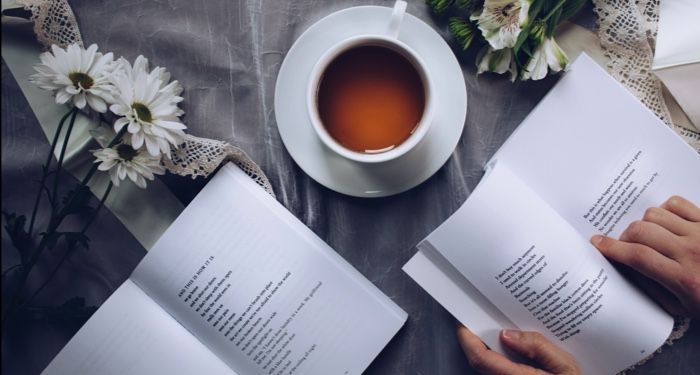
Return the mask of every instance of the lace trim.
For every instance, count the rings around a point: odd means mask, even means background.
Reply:
[[[252,178],[269,193],[274,196],[274,193],[267,177],[258,165],[252,161],[244,151],[225,142],[216,140],[196,137],[188,134],[185,137],[185,142],[177,149],[172,151],[171,160],[164,158],[164,164],[167,169],[173,173],[183,176],[191,176],[193,179],[199,176],[206,177],[220,165],[225,161],[232,161],[247,174]]]
[[[673,123],[662,94],[662,86],[660,80],[653,74],[651,67],[653,62],[655,41],[658,22],[659,0],[618,1],[612,2],[604,0],[593,0],[594,11],[597,15],[598,27],[598,34],[604,53],[610,59],[606,69],[615,78],[696,150],[700,153],[700,132]]]
[[[17,0],[17,3],[23,6],[32,13],[31,19],[34,23],[33,28],[39,42],[48,48],[52,43],[58,45],[64,48],[69,44],[78,43],[83,47],[83,42],[76,18],[69,4],[64,0]]]
[[[268,179],[260,167],[242,150],[226,142],[187,135],[184,143],[178,149],[173,151],[173,159],[164,161],[165,168],[172,173],[193,178],[200,176],[206,177],[213,172],[225,161],[232,161],[269,193],[276,196]],[[32,13],[31,19],[34,23],[34,31],[39,42],[47,48],[54,44],[64,47],[77,42],[83,47],[83,42],[76,18],[70,6],[66,0],[18,0],[19,3]]]

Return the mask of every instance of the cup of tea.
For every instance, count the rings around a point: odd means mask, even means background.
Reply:
[[[324,144],[338,155],[354,161],[365,163],[378,163],[396,159],[416,146],[427,133],[432,122],[434,106],[433,84],[427,67],[418,54],[407,45],[397,39],[407,3],[400,0],[395,3],[391,18],[387,18],[387,30],[385,34],[370,34],[354,36],[339,42],[323,54],[312,70],[307,93],[307,107],[313,128]]]

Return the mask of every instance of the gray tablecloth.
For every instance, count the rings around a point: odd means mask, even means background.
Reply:
[[[292,161],[282,143],[276,125],[273,100],[276,77],[286,52],[305,28],[327,14],[346,7],[373,3],[391,6],[390,1],[280,1],[206,0],[132,1],[78,0],[71,1],[86,43],[98,43],[101,49],[132,59],[142,53],[155,64],[165,66],[185,87],[183,107],[190,134],[225,140],[246,150],[268,175],[279,199],[286,207],[409,313],[409,321],[368,369],[367,374],[472,374],[455,338],[455,320],[400,269],[415,251],[414,246],[459,207],[482,177],[482,166],[555,82],[555,77],[536,82],[512,84],[504,77],[474,75],[473,55],[463,56],[463,76],[467,85],[469,103],[465,131],[452,157],[431,179],[404,194],[380,199],[359,199],[341,195],[316,184]],[[73,259],[41,298],[41,303],[58,303],[75,294],[85,295],[90,303],[101,303],[128,275],[144,254],[143,249],[109,213],[103,213],[92,231],[92,250]],[[25,189],[25,181],[36,180],[48,145],[20,92],[3,63],[2,74],[2,208],[29,212],[34,191]],[[3,373],[32,374],[40,372],[77,329],[73,326],[57,326],[42,322],[22,325],[3,335]],[[700,329],[692,328],[685,338],[638,370],[639,374],[685,374],[700,370]],[[163,180],[184,203],[189,202],[206,181],[169,176]],[[407,10],[432,25],[447,37],[444,20],[431,15],[423,1],[411,1]],[[595,24],[591,9],[587,9],[574,21],[590,28]],[[3,232],[3,267],[12,261],[7,238]],[[34,276],[40,278],[44,268]]]

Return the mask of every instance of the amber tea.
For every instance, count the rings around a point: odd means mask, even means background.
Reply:
[[[420,74],[409,60],[400,53],[384,46],[364,45],[346,50],[332,60],[323,73],[317,92],[317,107],[322,124],[330,135],[342,146],[357,152],[376,153],[391,150],[409,138],[421,120],[425,107],[425,90]]]

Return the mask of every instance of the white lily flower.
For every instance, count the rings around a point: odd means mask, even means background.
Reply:
[[[103,54],[97,51],[98,47],[95,43],[85,49],[76,44],[71,44],[65,50],[53,44],[50,52],[45,52],[40,55],[41,64],[33,66],[37,73],[30,76],[30,81],[43,89],[50,91],[55,91],[55,99],[57,104],[64,104],[70,101],[78,108],[83,109],[87,105],[94,110],[102,113],[106,112],[108,103],[112,102],[114,87],[108,78],[115,66],[112,53]]]
[[[477,21],[477,26],[493,49],[512,48],[515,44],[523,26],[527,25],[528,19],[528,13],[531,0],[486,0],[480,14],[470,17],[471,20]]]
[[[502,74],[510,70],[512,58],[512,50],[508,48],[498,50],[494,50],[490,45],[486,45],[481,49],[477,55],[477,74],[480,74],[484,72],[492,72]]]
[[[558,72],[562,70],[566,70],[569,65],[569,61],[568,57],[564,51],[560,48],[553,38],[545,38],[544,43],[544,50],[548,66],[554,72]]]
[[[547,75],[548,68],[546,55],[544,49],[544,43],[542,43],[533,51],[532,56],[521,73],[521,80],[526,80],[530,79],[535,80],[539,80],[543,78]]]
[[[548,68],[555,72],[567,69],[569,64],[568,58],[564,52],[556,43],[552,37],[545,37],[541,44],[536,48],[521,75],[521,80],[529,80],[527,79],[538,80],[544,78],[547,74]]]
[[[115,131],[119,132],[123,127],[127,126],[127,138],[136,150],[145,146],[151,156],[158,156],[162,153],[169,157],[171,146],[176,147],[183,141],[185,126],[179,118],[184,112],[176,105],[184,99],[178,95],[183,91],[178,81],[169,82],[170,75],[164,68],[158,67],[148,71],[148,60],[140,55],[135,61],[133,66],[123,59],[117,61],[120,66],[111,78],[116,88],[115,103],[109,107],[112,112],[121,117],[114,124]]]

